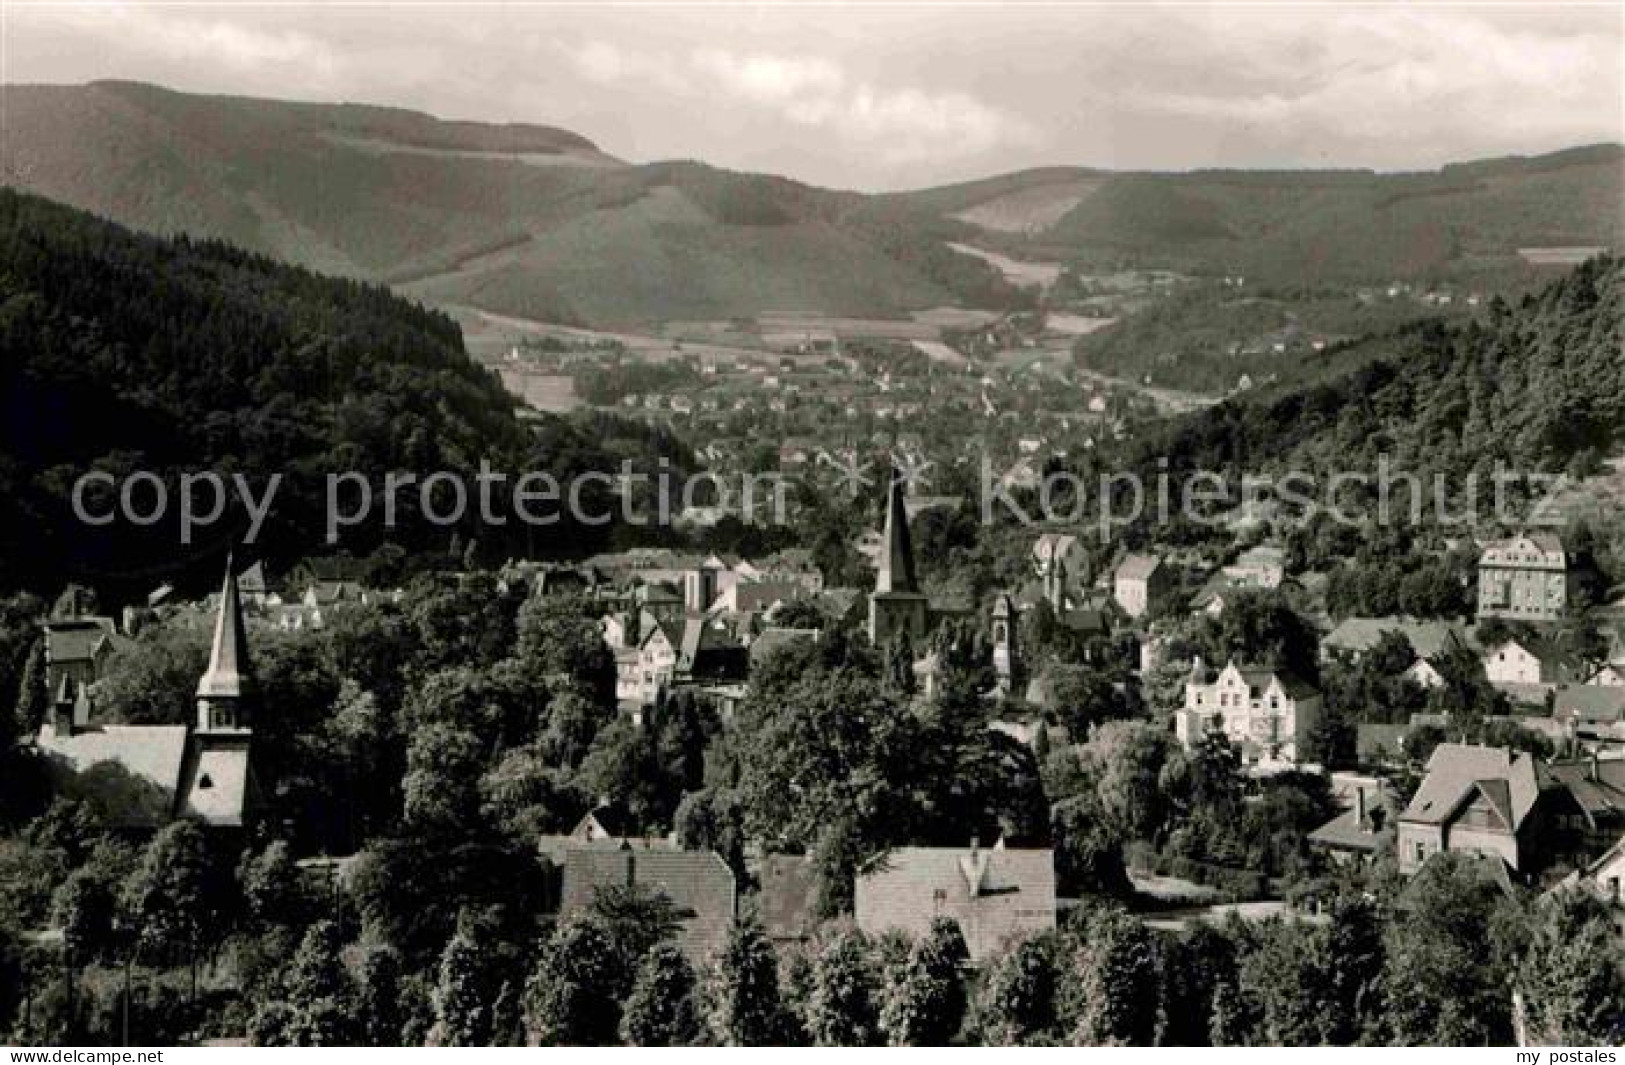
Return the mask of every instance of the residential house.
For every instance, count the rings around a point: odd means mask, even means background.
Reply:
[[[1552,719],[1561,724],[1566,735],[1572,737],[1593,737],[1625,739],[1620,733],[1625,729],[1625,688],[1614,687],[1566,685],[1558,687],[1552,695]]]
[[[747,564],[758,580],[800,583],[804,594],[817,595],[824,590],[823,576],[810,550],[802,548],[789,548]]]
[[[664,581],[653,581],[638,586],[634,591],[632,599],[637,606],[652,615],[658,623],[665,624],[681,621],[686,611],[685,597],[673,585]]]
[[[1572,656],[1560,646],[1548,640],[1538,638],[1515,637],[1504,640],[1486,649],[1483,660],[1486,675],[1491,684],[1516,693],[1521,688],[1558,685],[1575,680],[1577,668]]]
[[[1573,874],[1553,890],[1582,890],[1597,898],[1608,910],[1613,922],[1616,935],[1625,940],[1625,835],[1583,870]]]
[[[721,621],[697,617],[683,618],[675,621],[661,620],[650,615],[650,621],[637,646],[637,667],[634,675],[628,655],[623,666],[621,655],[617,655],[617,697],[644,706],[653,705],[663,692],[689,685],[725,683],[744,680],[748,673],[748,650]]]
[[[1605,758],[1594,748],[1589,754],[1579,758],[1553,762],[1549,767],[1552,776],[1570,791],[1584,821],[1576,826],[1581,834],[1581,849],[1592,856],[1611,846],[1625,831],[1625,758]]]
[[[1441,852],[1464,853],[1500,859],[1512,871],[1530,877],[1574,848],[1574,835],[1584,817],[1570,791],[1529,753],[1514,753],[1506,749],[1445,743],[1435,749],[1420,787],[1399,819],[1397,842],[1401,872],[1414,874],[1430,856]]]
[[[1246,550],[1231,563],[1223,567],[1221,571],[1232,587],[1271,589],[1279,587],[1285,577],[1286,559],[1285,551],[1276,545],[1260,544]]]
[[[1131,618],[1140,618],[1159,609],[1163,604],[1172,585],[1172,571],[1161,563],[1161,559],[1154,555],[1142,554],[1129,554],[1119,564],[1114,574],[1113,586],[1115,599],[1120,608]]]
[[[1338,789],[1338,778],[1334,775],[1334,793],[1343,807],[1339,814],[1310,833],[1307,839],[1310,845],[1327,853],[1337,862],[1367,861],[1393,845],[1396,833],[1394,822],[1398,800],[1390,787],[1378,778],[1351,779],[1347,788]]]
[[[1497,617],[1530,621],[1553,621],[1561,618],[1568,604],[1571,577],[1568,557],[1561,539],[1554,534],[1543,532],[1517,536],[1485,545],[1478,563],[1479,590],[1478,613],[1479,618]]]
[[[766,614],[779,605],[808,595],[807,589],[800,581],[780,579],[761,579],[733,583],[707,605],[706,613],[714,615]]]
[[[1414,658],[1402,675],[1424,688],[1438,688],[1445,682],[1438,664],[1445,654],[1457,648],[1477,649],[1476,638],[1470,630],[1460,624],[1393,617],[1357,617],[1345,619],[1321,641],[1322,659],[1359,662],[1388,634],[1398,634],[1406,639]]]
[[[945,848],[901,847],[876,858],[861,870],[855,883],[855,917],[859,928],[875,937],[895,930],[917,938],[926,934],[936,917],[955,919],[964,935],[971,962],[980,964],[996,953],[1007,940],[1056,927],[1056,891],[1053,850],[1006,848],[1001,842],[991,847]]]
[[[115,652],[132,644],[119,634],[114,619],[107,617],[86,617],[56,618],[44,622],[45,682],[47,692],[58,693],[66,680],[71,690],[82,684],[92,684],[102,677],[105,665]]]
[[[571,850],[592,849],[671,850],[677,847],[672,837],[643,835],[637,832],[622,807],[612,803],[603,803],[586,813],[568,833],[544,834],[538,837],[538,852],[562,869],[566,853]]]
[[[263,562],[256,561],[242,572],[238,578],[239,592],[243,602],[246,606],[257,609],[265,605],[273,596],[265,575]]]
[[[1184,707],[1175,714],[1176,734],[1185,745],[1195,745],[1208,731],[1222,732],[1240,747],[1244,762],[1252,765],[1295,764],[1303,760],[1302,749],[1319,718],[1323,701],[1320,692],[1292,674],[1262,666],[1241,665],[1233,660],[1215,674],[1199,657],[1194,660],[1185,687]]]
[[[1584,681],[1585,686],[1619,688],[1625,689],[1625,663],[1614,662],[1600,664]]]
[[[1427,658],[1419,657],[1404,671],[1403,677],[1426,689],[1436,689],[1444,686],[1445,678],[1437,666]]]
[[[704,966],[723,947],[737,916],[737,884],[733,871],[719,855],[709,850],[692,851],[671,849],[579,848],[565,851],[560,894],[560,919],[567,919],[590,908],[600,891],[616,888],[642,888],[666,896],[682,916],[673,942],[694,967]]]

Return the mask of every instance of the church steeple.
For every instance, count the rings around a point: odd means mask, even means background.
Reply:
[[[231,559],[229,555],[218,609],[209,664],[197,687],[198,731],[247,730],[245,704],[252,696],[254,687],[239,591]]]
[[[918,593],[904,498],[904,478],[894,466],[889,486],[883,542],[876,585],[876,593]]]
[[[869,633],[871,641],[876,647],[885,647],[900,635],[912,641],[922,641],[927,634],[929,619],[928,599],[920,591],[917,583],[904,503],[902,475],[894,469],[888,491],[886,516],[875,589],[869,597]]]

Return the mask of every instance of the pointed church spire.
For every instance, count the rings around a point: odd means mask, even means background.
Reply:
[[[209,666],[198,685],[197,694],[200,700],[239,700],[250,694],[252,686],[245,626],[241,608],[239,592],[231,557],[229,553],[217,616]]]
[[[876,588],[876,593],[918,593],[904,500],[904,480],[901,473],[894,465],[889,486],[883,542]]]

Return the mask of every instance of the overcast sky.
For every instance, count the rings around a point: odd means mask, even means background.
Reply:
[[[21,5],[5,0],[2,78],[8,82],[76,82],[109,77],[141,79],[188,90],[406,105],[447,117],[544,123],[575,130],[625,159],[697,158],[724,167],[781,173],[823,185],[869,189],[915,187],[1054,162],[1124,168],[1360,166],[1384,169],[1430,168],[1449,161],[1625,139],[1625,5],[1430,6],[1190,5],[1145,9],[1122,6],[644,6],[609,9],[553,4],[332,5]]]

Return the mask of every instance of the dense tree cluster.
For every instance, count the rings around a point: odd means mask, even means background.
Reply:
[[[1348,513],[1375,513],[1379,503],[1379,458],[1385,457],[1393,477],[1388,498],[1392,522],[1409,513],[1413,499],[1421,503],[1424,520],[1438,520],[1437,496],[1457,515],[1465,504],[1469,476],[1476,476],[1480,513],[1490,513],[1495,471],[1591,473],[1600,457],[1616,452],[1625,418],[1625,366],[1618,358],[1621,342],[1621,262],[1606,257],[1592,260],[1513,306],[1494,299],[1486,316],[1454,328],[1431,322],[1384,341],[1382,355],[1351,373],[1280,394],[1233,400],[1173,424],[1140,444],[1148,471],[1165,456],[1174,470],[1211,470],[1238,477],[1243,472],[1297,471],[1318,476],[1323,487],[1333,472],[1356,471],[1372,475],[1364,489],[1348,486],[1336,501]]]
[[[555,419],[534,437],[526,434],[497,378],[468,359],[456,322],[376,287],[322,276],[214,242],[139,236],[77,212],[9,189],[0,193],[0,390],[0,486],[9,502],[0,518],[0,587],[53,588],[72,575],[135,597],[202,560],[213,574],[221,549],[250,525],[246,509],[234,502],[179,560],[178,478],[186,472],[238,475],[261,497],[274,475],[282,478],[259,543],[269,558],[291,562],[326,537],[326,475],[356,472],[381,496],[387,472],[454,473],[472,495],[482,459],[510,479],[495,490],[493,510],[506,519],[514,476],[543,468],[561,479],[586,468],[618,474],[624,458],[652,471],[664,456],[680,471],[693,463],[667,436],[613,419]],[[147,470],[165,480],[172,505],[158,524],[85,525],[71,510],[75,480],[92,469],[120,477]],[[607,531],[569,518],[545,527],[479,525],[479,507],[471,507],[460,526],[464,536],[485,538],[487,551],[590,550]],[[363,555],[389,539],[409,553],[442,549],[454,531],[423,519],[417,492],[400,492],[394,528],[374,520],[348,530],[344,546]],[[584,499],[593,514],[613,511],[608,490],[599,486]],[[117,500],[91,493],[90,502],[100,514]]]

